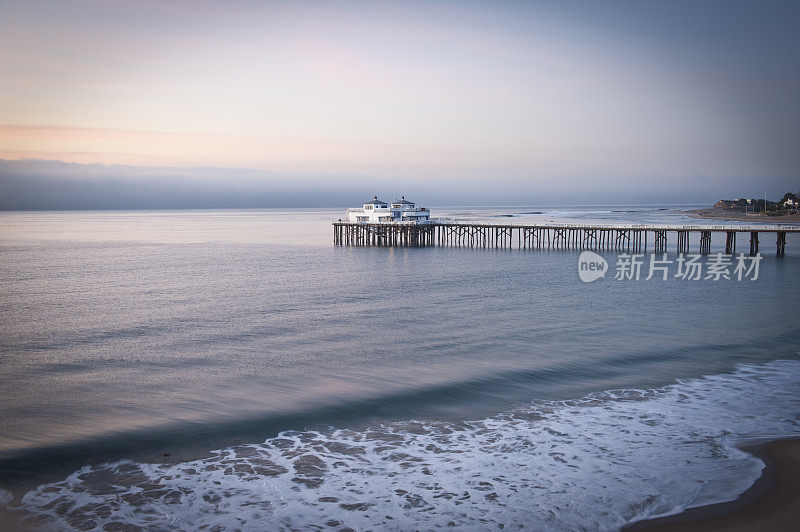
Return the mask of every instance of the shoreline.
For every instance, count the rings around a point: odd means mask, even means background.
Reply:
[[[684,213],[693,218],[704,219],[714,219],[726,221],[742,221],[768,223],[775,225],[780,225],[786,223],[800,223],[800,214],[790,214],[779,216],[771,216],[760,213],[749,213],[747,214],[737,211],[716,209],[711,208],[684,211]]]
[[[764,530],[786,531],[795,530],[800,518],[800,437],[778,439],[740,449],[761,459],[765,465],[759,478],[735,500],[687,509],[680,513],[636,522],[623,527],[622,531],[672,532],[681,531],[695,532],[720,530],[746,532],[754,532]],[[36,525],[26,525],[21,522],[22,515],[13,510],[0,507],[0,529],[24,532],[32,529]]]
[[[636,522],[622,529],[627,531],[642,530],[657,532],[724,530],[747,532],[765,530],[794,530],[800,518],[800,456],[800,437],[772,441],[741,449],[763,460],[765,465],[760,478],[734,501],[691,508],[674,515]]]

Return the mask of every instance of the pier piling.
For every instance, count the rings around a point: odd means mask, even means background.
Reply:
[[[758,244],[759,246],[758,232],[754,231],[751,232],[750,245],[750,255],[754,255],[758,253]]]
[[[736,231],[726,231],[726,242],[725,253],[730,254],[734,253],[736,249]]]

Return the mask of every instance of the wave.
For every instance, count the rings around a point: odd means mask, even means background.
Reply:
[[[614,211],[608,210],[555,210],[543,212],[544,214],[552,216],[591,216],[605,214],[613,214]]]
[[[498,214],[491,216],[497,218],[511,218],[532,215],[541,215],[545,213],[538,211],[532,211],[530,212],[524,212],[509,214]]]
[[[615,529],[638,520],[680,512],[685,508],[735,499],[757,479],[764,463],[736,447],[743,442],[799,435],[800,361],[784,360],[758,365],[740,365],[734,372],[687,380],[651,390],[613,390],[568,401],[538,401],[486,419],[464,422],[413,420],[385,424],[365,430],[340,429],[284,432],[260,444],[242,445],[214,451],[211,457],[175,464],[153,464],[127,460],[84,467],[61,481],[41,485],[15,501],[33,523],[57,528],[90,529],[124,524],[170,531],[220,527],[250,530],[331,527],[406,529],[455,526],[479,529],[506,527],[529,529]]]

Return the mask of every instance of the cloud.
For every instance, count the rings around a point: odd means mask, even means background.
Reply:
[[[0,209],[7,210],[242,208],[341,207],[354,206],[374,194],[390,197],[406,194],[428,205],[545,205],[710,203],[721,197],[735,196],[741,193],[761,195],[761,190],[751,191],[729,183],[705,182],[695,176],[681,177],[667,175],[638,180],[593,174],[546,180],[514,178],[447,180],[408,179],[401,177],[381,177],[368,180],[350,175],[326,176],[226,167],[172,167],[86,164],[31,159],[15,160],[0,160]],[[797,188],[793,182],[771,189],[773,195]]]

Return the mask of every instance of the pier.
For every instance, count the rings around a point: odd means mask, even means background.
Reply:
[[[565,224],[510,225],[506,224],[446,222],[432,221],[427,223],[411,222],[366,222],[334,221],[334,246],[406,246],[411,247],[444,246],[485,248],[608,250],[639,253],[649,251],[665,253],[672,249],[679,253],[690,253],[690,242],[700,242],[696,252],[705,254],[710,252],[713,234],[721,240],[724,233],[725,253],[730,254],[737,252],[737,243],[748,245],[749,254],[759,253],[760,236],[775,235],[777,255],[784,255],[787,233],[800,233],[800,226],[778,225],[618,225]]]

